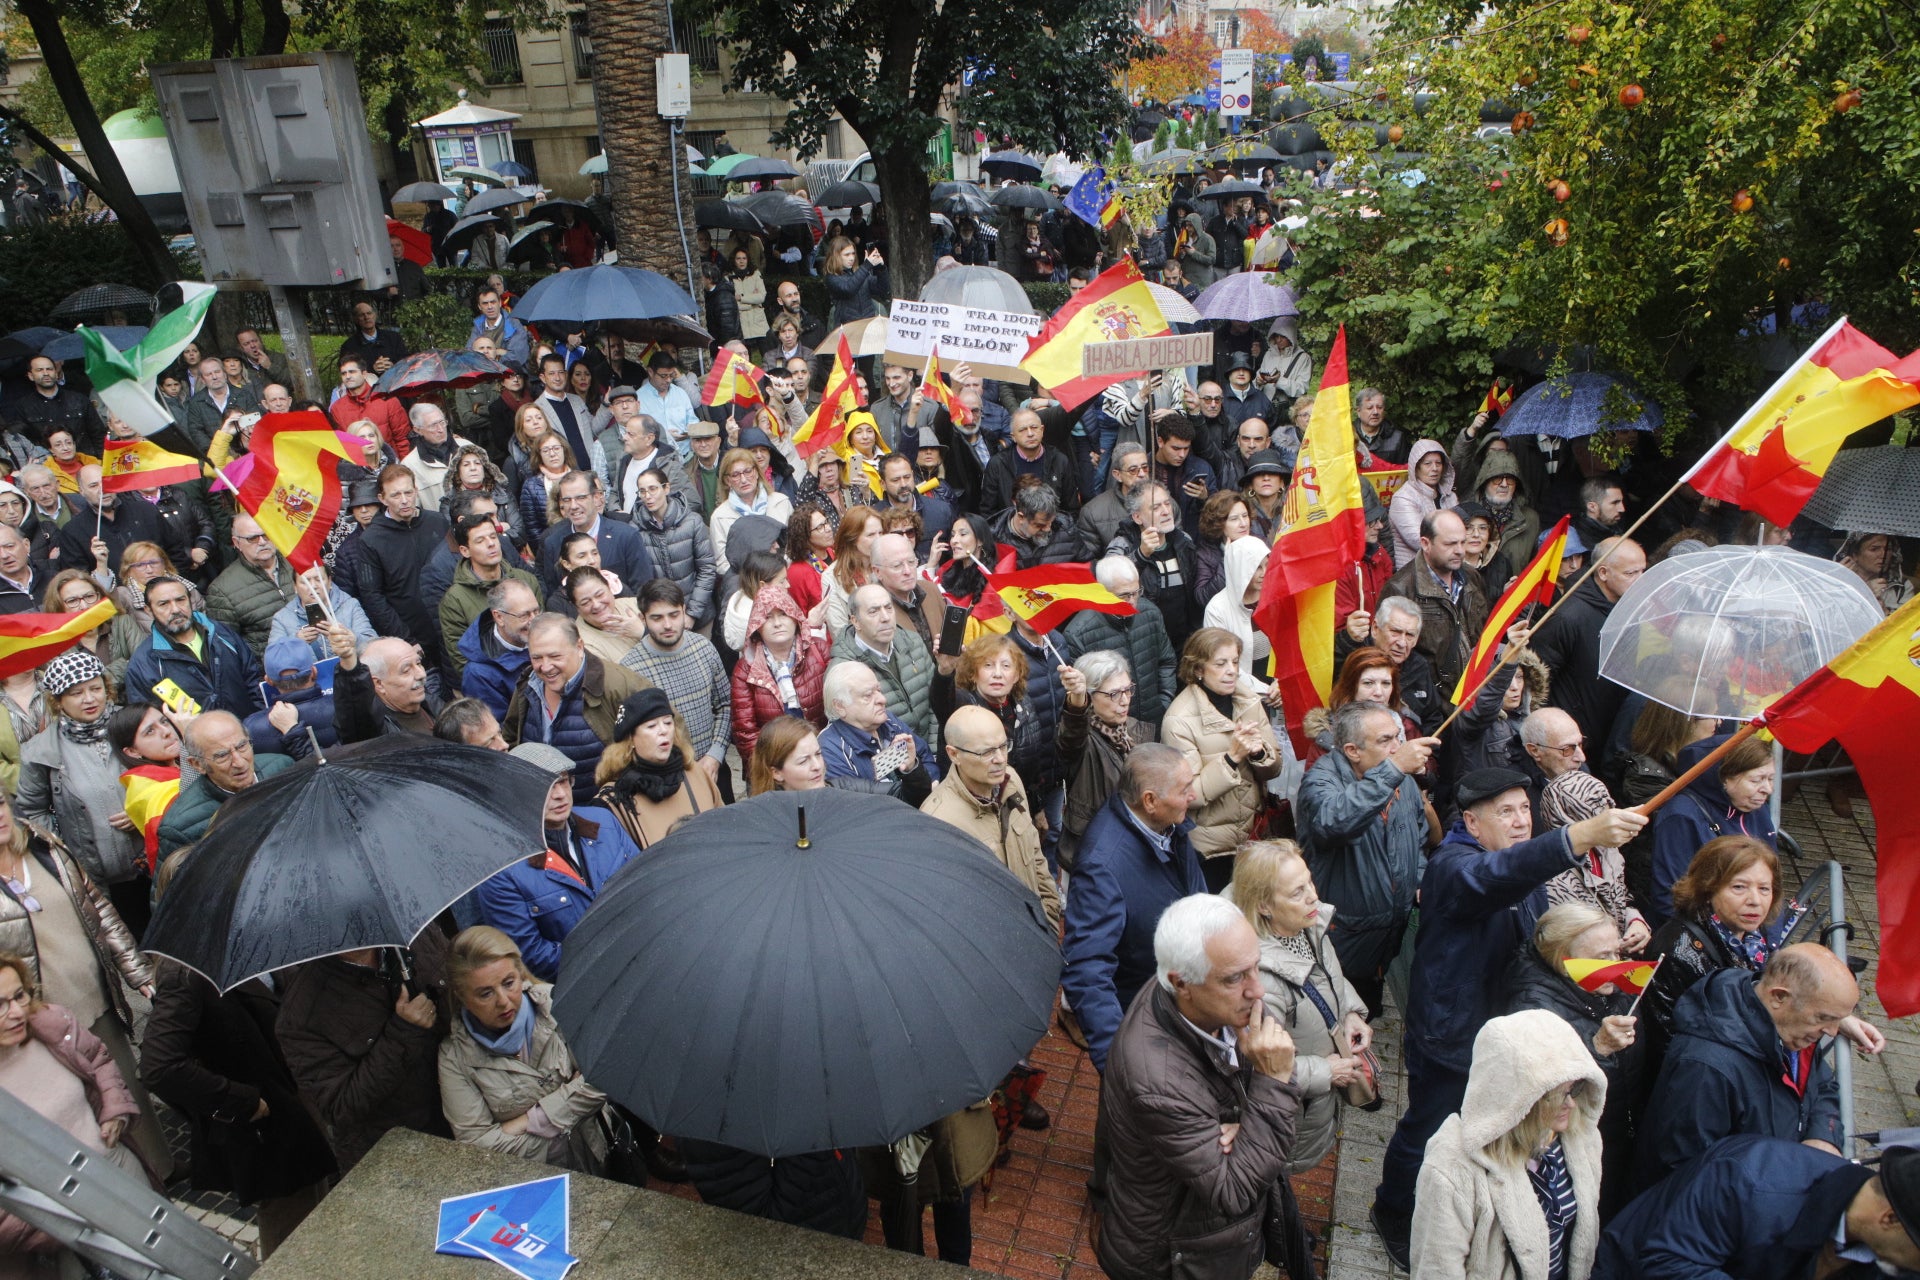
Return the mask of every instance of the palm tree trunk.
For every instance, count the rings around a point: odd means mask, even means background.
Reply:
[[[176,280],[182,274],[150,214],[134,192],[117,155],[107,137],[61,27],[58,16],[46,0],[17,0],[16,11],[27,19],[42,54],[46,71],[60,98],[95,177],[94,190],[114,212],[156,285]]]
[[[608,159],[608,182],[622,263],[658,271],[685,284],[697,300],[701,291],[688,275],[682,202],[676,199],[676,180],[684,191],[683,157],[657,107],[655,58],[670,52],[670,30],[666,0],[587,0],[589,32],[593,45],[593,82],[602,128],[602,144]]]

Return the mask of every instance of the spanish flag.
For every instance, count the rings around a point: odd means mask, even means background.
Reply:
[[[847,338],[842,334],[820,403],[793,437],[793,443],[802,458],[810,457],[824,447],[840,444],[845,434],[847,413],[867,404],[866,394],[859,379]]]
[[[759,388],[765,374],[741,353],[722,347],[702,385],[702,403],[710,407],[754,407],[764,405]]]
[[[1496,653],[1507,630],[1528,606],[1550,604],[1555,593],[1571,516],[1564,516],[1549,532],[1532,561],[1508,586],[1490,612],[1487,623],[1476,644],[1469,663],[1452,693],[1452,700],[1456,706],[1465,706],[1496,667]]]
[[[0,679],[35,669],[68,649],[87,633],[111,619],[118,611],[110,600],[103,600],[83,612],[63,614],[28,613],[0,615]]]
[[[1067,409],[1074,409],[1108,386],[1142,374],[1144,370],[1088,377],[1082,374],[1082,352],[1088,344],[1150,337],[1169,333],[1169,325],[1131,257],[1124,257],[1071,297],[1028,343],[1027,354],[1019,365]]]
[[[1305,755],[1309,743],[1302,724],[1308,711],[1328,704],[1333,679],[1334,593],[1336,580],[1350,574],[1364,553],[1366,529],[1352,423],[1344,325],[1330,351],[1281,514],[1280,524],[1253,619],[1273,645],[1273,674],[1281,686],[1286,724],[1298,751]]]
[[[275,547],[286,557],[296,572],[304,572],[317,563],[340,508],[343,487],[336,471],[341,460],[367,465],[360,441],[341,436],[323,413],[310,411],[265,415],[256,426],[249,448],[255,463],[235,496],[240,506],[254,516]]]
[[[1920,1011],[1920,789],[1913,785],[1907,728],[1920,723],[1920,597],[1894,613],[1830,662],[1777,700],[1761,716],[1775,738],[1790,751],[1810,754],[1831,740],[1837,740],[1857,770],[1874,812],[1877,837],[1877,883],[1882,935],[1877,992],[1890,1017],[1904,1017]]]
[[[1583,989],[1591,993],[1597,993],[1609,983],[1628,994],[1637,995],[1642,993],[1652,980],[1656,964],[1637,960],[1608,961],[1610,960],[1569,958],[1563,960],[1562,964],[1569,977]]]
[[[1815,491],[1845,438],[1853,432],[1920,402],[1920,351],[1900,360],[1842,319],[1809,349],[1682,479],[1702,494],[1754,511],[1776,526],[1788,526]]]
[[[928,358],[923,374],[922,387],[924,398],[938,404],[946,411],[953,422],[960,425],[968,425],[972,420],[972,412],[959,401],[953,391],[944,381],[939,361],[939,352],[937,342]]]
[[[989,573],[988,587],[997,594],[1008,610],[1039,634],[1049,633],[1078,611],[1089,610],[1128,617],[1138,612],[1136,605],[1122,600],[1097,582],[1090,567],[1083,564],[1051,564],[1005,573]]]
[[[103,451],[102,464],[102,490],[106,493],[158,488],[166,485],[191,482],[201,478],[201,463],[195,458],[166,451],[145,438],[128,440],[108,440]]]
[[[1497,379],[1489,389],[1483,401],[1482,409],[1496,419],[1502,417],[1511,403],[1514,395],[1511,389],[1503,390]]]
[[[120,777],[124,792],[124,811],[143,834],[150,874],[156,869],[158,858],[158,833],[161,820],[181,790],[180,772],[177,767],[143,763],[126,771]]]

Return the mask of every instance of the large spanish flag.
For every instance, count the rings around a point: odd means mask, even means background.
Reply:
[[[802,459],[810,457],[822,448],[840,443],[846,431],[845,419],[848,413],[867,404],[866,394],[859,379],[847,338],[842,333],[819,405],[793,436],[792,442]]]
[[[107,440],[103,451],[102,466],[102,491],[119,492],[148,489],[197,480],[201,477],[201,463],[195,458],[170,452],[144,438],[128,440]]]
[[[1088,344],[1150,337],[1169,333],[1169,325],[1131,257],[1124,257],[1071,297],[1028,343],[1027,354],[1019,365],[1067,409],[1074,409],[1108,386],[1142,374],[1144,370],[1092,377],[1082,375],[1082,351]]]
[[[1920,351],[1901,360],[1841,319],[1786,371],[1683,478],[1699,492],[1755,512],[1776,526],[1787,526],[1809,500],[1847,435],[1920,402]]]
[[[35,669],[70,648],[84,635],[111,619],[118,611],[110,600],[103,600],[83,612],[63,614],[23,613],[0,616],[0,679]]]
[[[1509,585],[1492,609],[1468,665],[1452,693],[1452,700],[1456,706],[1466,706],[1496,666],[1496,654],[1502,639],[1524,609],[1532,605],[1549,605],[1554,596],[1571,516],[1564,516],[1549,532],[1532,561]]]
[[[1776,739],[1789,750],[1808,754],[1835,738],[1847,752],[1865,788],[1874,813],[1877,836],[1877,881],[1882,937],[1877,992],[1889,1015],[1900,1018],[1920,1011],[1920,788],[1913,787],[1909,728],[1920,723],[1920,598],[1915,598],[1773,704],[1762,717]]]
[[[998,595],[1006,608],[1040,634],[1048,633],[1075,613],[1088,610],[1130,617],[1138,612],[1136,605],[1120,599],[1097,581],[1090,567],[1084,564],[1050,564],[1007,573],[989,573],[988,587]]]
[[[256,426],[249,447],[255,463],[236,494],[236,501],[258,521],[262,530],[298,573],[317,564],[341,506],[342,485],[336,470],[341,460],[368,465],[359,440],[336,433],[332,421],[318,411],[265,415]]]
[[[1351,572],[1364,553],[1366,530],[1352,424],[1344,325],[1330,351],[1281,514],[1280,525],[1253,617],[1273,646],[1273,674],[1281,686],[1286,724],[1298,750],[1304,754],[1308,744],[1302,723],[1308,711],[1328,704],[1333,677],[1334,591],[1337,579]]]

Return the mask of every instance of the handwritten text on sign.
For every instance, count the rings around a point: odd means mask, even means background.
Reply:
[[[918,364],[938,346],[943,367],[963,361],[976,365],[1016,366],[1025,356],[1029,339],[1040,330],[1044,320],[1039,316],[954,305],[895,299],[890,309],[887,353],[919,357]]]
[[[1099,377],[1143,372],[1147,370],[1209,364],[1213,358],[1213,333],[1198,333],[1109,342],[1087,343],[1083,349],[1083,377]]]

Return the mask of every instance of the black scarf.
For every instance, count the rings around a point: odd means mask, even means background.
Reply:
[[[613,788],[619,801],[631,803],[636,793],[655,803],[663,802],[680,790],[684,783],[686,767],[684,758],[677,744],[671,750],[666,760],[659,763],[648,762],[635,757],[614,781]]]
[[[437,466],[443,466],[449,463],[454,443],[451,432],[446,440],[436,445],[426,440],[419,433],[415,432],[408,435],[412,448],[420,453],[428,462]]]

